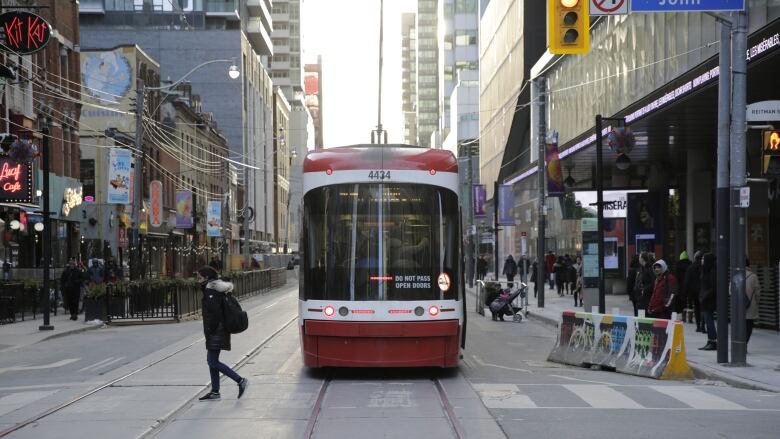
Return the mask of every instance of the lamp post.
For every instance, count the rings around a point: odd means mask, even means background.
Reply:
[[[135,167],[135,181],[132,220],[134,224],[131,237],[132,246],[136,251],[131,254],[132,267],[136,267],[135,270],[131,269],[131,279],[134,271],[138,275],[142,269],[139,262],[141,251],[139,244],[140,240],[140,209],[142,205],[142,168],[145,161],[145,150],[143,146],[144,131],[143,127],[144,97],[146,91],[156,91],[169,89],[175,87],[200,68],[215,63],[231,63],[227,75],[234,80],[240,77],[240,71],[236,65],[234,59],[217,59],[204,62],[194,67],[177,80],[167,85],[156,87],[146,86],[142,78],[138,76],[136,86],[136,123],[134,140],[136,152],[141,151],[140,159]],[[196,215],[193,219],[193,227],[194,233],[193,244],[197,238],[197,218]],[[193,188],[193,212],[195,211],[196,195]]]
[[[50,195],[49,168],[49,137],[51,122],[50,116],[46,115],[43,119],[39,119],[39,123],[42,123],[40,130],[43,136],[42,142],[41,159],[41,170],[43,178],[43,237],[42,241],[43,253],[43,280],[42,284],[43,306],[43,324],[39,326],[39,330],[53,330],[54,326],[50,324],[50,302],[49,298],[50,280],[51,250],[51,228],[49,203]]]

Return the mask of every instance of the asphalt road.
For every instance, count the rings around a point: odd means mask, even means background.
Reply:
[[[776,438],[780,420],[780,394],[735,388],[714,382],[668,382],[550,363],[545,360],[555,340],[554,328],[534,320],[521,322],[493,322],[472,312],[469,316],[468,341],[461,366],[456,370],[363,370],[309,371],[301,365],[297,320],[297,292],[293,279],[286,287],[249,301],[251,330],[234,338],[234,349],[223,356],[223,361],[233,364],[240,362],[239,373],[250,378],[251,385],[243,399],[237,400],[235,385],[224,380],[221,402],[197,402],[208,380],[200,321],[162,325],[109,327],[50,340],[1,355],[0,360],[0,430],[153,363],[155,364],[7,436],[16,438],[37,437],[77,438],[103,436],[122,438],[304,437],[309,430],[316,438],[444,438],[455,437],[458,426],[466,437],[580,438],[671,437]],[[319,399],[320,411],[314,422],[311,415]]]

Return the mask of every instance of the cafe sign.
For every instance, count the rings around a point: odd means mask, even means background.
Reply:
[[[51,27],[49,23],[37,14],[24,11],[13,11],[0,14],[0,49],[7,52],[12,52],[19,55],[26,55],[34,53],[44,48],[48,43],[51,37]]]
[[[13,203],[32,203],[32,165],[29,163],[19,163],[10,158],[4,157],[0,159],[0,202]]]

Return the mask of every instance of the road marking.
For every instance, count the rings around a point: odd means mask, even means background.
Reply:
[[[51,391],[37,391],[14,393],[0,398],[0,416],[10,413],[33,402],[34,402],[51,395],[58,390],[53,390]]]
[[[261,309],[264,309],[262,310],[268,309],[274,306],[282,301],[284,299],[279,299],[274,302],[268,305]]]
[[[9,371],[18,371],[37,370],[44,369],[55,368],[67,365],[76,362],[80,360],[80,358],[73,359],[66,359],[58,361],[53,363],[41,365],[32,366],[28,365],[12,366],[4,368],[0,368],[0,374]]]
[[[600,385],[571,385],[567,384],[562,386],[572,392],[592,407],[597,408],[630,409],[640,409],[645,408],[625,395],[608,386]]]
[[[77,372],[81,372],[89,370],[93,368],[100,367],[102,364],[112,360],[113,358],[114,357],[109,357],[105,359],[91,365],[90,365],[78,370]]]
[[[686,386],[648,386],[654,390],[669,396],[695,409],[714,410],[748,410],[743,406],[727,400],[718,396],[711,394],[695,388]]]
[[[508,370],[523,372],[527,373],[531,373],[531,371],[527,369],[509,367],[485,362],[475,355],[471,355],[471,356],[476,362],[482,366],[487,366]]]
[[[518,386],[510,384],[476,383],[471,385],[479,394],[483,402],[487,408],[507,409],[530,408],[537,408],[537,405],[532,401],[528,395],[519,393]]]
[[[120,357],[106,363],[104,364],[103,364],[98,367],[94,368],[93,371],[97,371],[97,370],[106,368],[106,367],[111,365],[124,359],[126,357]]]
[[[588,383],[604,385],[613,386],[618,386],[618,385],[610,383],[598,381],[589,380],[581,379],[570,377],[559,375],[548,375],[550,376],[573,381],[584,382]]]

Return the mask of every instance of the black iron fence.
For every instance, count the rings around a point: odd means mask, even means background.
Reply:
[[[51,312],[56,315],[63,302],[63,297],[60,292],[59,279],[51,279],[49,292],[46,296],[42,289],[42,281],[38,279],[23,280],[0,282],[0,324],[14,323],[19,320],[23,321],[30,318],[35,319],[42,311],[44,303],[44,297],[49,296]]]
[[[104,285],[103,289],[97,288],[89,290],[85,303],[85,320],[99,319],[105,321],[145,321],[168,320],[178,321],[185,316],[199,313],[201,308],[201,290],[195,279],[149,279],[138,281]],[[283,268],[230,273],[222,278],[234,284],[233,295],[240,300],[286,284],[286,272]]]

